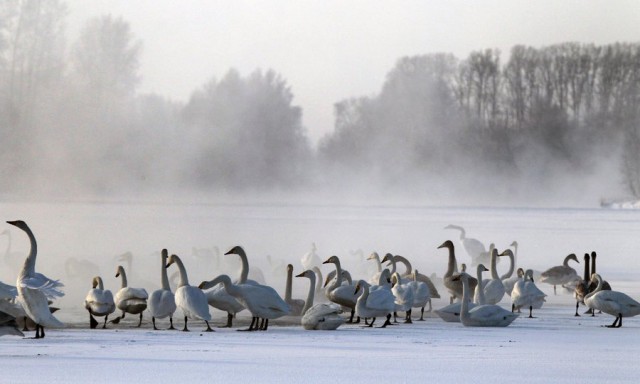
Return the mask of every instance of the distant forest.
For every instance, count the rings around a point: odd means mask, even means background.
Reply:
[[[618,43],[600,46],[572,42],[543,47],[513,46],[505,63],[497,49],[478,50],[461,59],[446,53],[426,54],[399,58],[377,94],[335,101],[334,129],[315,146],[309,140],[303,122],[303,107],[294,105],[292,86],[274,69],[257,69],[246,77],[231,68],[223,78],[206,80],[184,104],[159,95],[138,93],[141,45],[125,19],[108,15],[88,20],[76,41],[66,42],[64,25],[67,11],[63,0],[17,1],[0,2],[0,196],[68,197],[78,195],[104,196],[169,191],[197,191],[201,196],[259,192],[308,194],[319,191],[339,200],[345,191],[380,197],[402,194],[429,202],[456,200],[493,202],[521,195],[530,200],[558,192],[565,198],[584,195],[584,188],[593,188],[601,194],[640,196],[640,43]]]

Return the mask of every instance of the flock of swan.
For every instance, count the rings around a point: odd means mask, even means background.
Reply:
[[[241,264],[239,278],[233,279],[226,273],[195,285],[190,284],[186,268],[180,257],[163,249],[159,256],[161,286],[149,295],[146,289],[129,286],[125,267],[118,264],[115,276],[121,278],[121,288],[114,294],[105,288],[101,276],[95,275],[84,302],[89,318],[90,329],[97,328],[101,324],[95,319],[103,317],[102,328],[118,323],[128,315],[138,317],[138,328],[142,325],[144,312],[149,312],[154,330],[158,330],[157,320],[168,319],[170,329],[174,330],[174,315],[181,311],[184,331],[188,331],[188,320],[203,321],[206,325],[205,332],[212,332],[210,307],[227,313],[226,327],[233,328],[233,320],[240,311],[248,310],[252,319],[247,331],[267,331],[270,320],[286,316],[299,316],[302,327],[307,330],[334,330],[346,323],[361,324],[372,328],[377,318],[384,319],[381,328],[398,323],[398,312],[404,313],[404,323],[413,323],[412,309],[420,309],[419,321],[423,321],[426,306],[431,311],[431,298],[440,298],[433,276],[429,277],[413,269],[407,257],[388,253],[381,259],[375,251],[366,259],[376,264],[376,273],[353,280],[350,272],[342,268],[340,258],[334,255],[322,262],[313,243],[313,249],[300,260],[304,271],[294,276],[310,280],[306,300],[292,298],[293,265],[287,265],[287,278],[284,298],[272,287],[261,281],[249,279],[249,260],[243,248],[237,245],[224,254],[237,256]],[[521,309],[529,311],[529,317],[544,305],[546,295],[537,287],[534,279],[553,286],[555,295],[557,284],[571,290],[576,300],[576,317],[580,303],[589,308],[592,316],[598,311],[614,316],[616,320],[609,327],[622,327],[622,318],[640,315],[640,304],[624,293],[614,290],[596,271],[596,252],[584,255],[584,273],[582,277],[569,265],[570,261],[579,262],[575,254],[568,255],[562,264],[537,274],[531,269],[516,268],[517,242],[501,252],[492,243],[487,250],[480,241],[467,238],[463,227],[451,225],[444,228],[460,230],[460,243],[472,258],[473,277],[465,264],[458,264],[453,241],[447,240],[437,248],[447,250],[448,260],[447,269],[442,278],[442,284],[449,296],[449,304],[434,311],[442,320],[474,327],[506,327],[519,317]],[[53,302],[64,295],[61,282],[36,272],[37,243],[34,234],[24,220],[6,222],[22,230],[29,238],[30,250],[23,264],[14,286],[0,282],[0,335],[23,335],[16,322],[16,318],[24,318],[26,327],[29,319],[35,326],[35,339],[45,338],[45,328],[63,328],[64,324],[54,316]],[[497,266],[501,258],[509,258],[509,271],[503,275],[498,275]],[[177,287],[172,291],[168,271],[174,264],[177,271]],[[321,265],[332,265],[333,269],[324,280],[320,269]],[[499,305],[505,296],[511,298],[511,309]],[[402,274],[396,268],[399,262],[407,269]],[[483,278],[484,272],[489,272],[489,278]],[[125,254],[119,260],[127,261]]]

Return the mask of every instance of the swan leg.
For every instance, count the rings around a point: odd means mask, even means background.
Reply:
[[[618,316],[617,315],[614,321],[611,325],[608,325],[605,327],[610,328],[616,328],[620,327],[618,325],[619,318],[621,323],[621,315]],[[619,325],[621,326],[621,324]]]
[[[365,325],[369,326],[367,325],[369,325],[368,320],[368,318],[364,318],[364,321]]]
[[[214,331],[210,326],[208,322],[208,321],[205,320],[205,322],[207,326],[207,328],[203,331],[206,332],[214,332]]]
[[[619,321],[617,327],[618,328],[620,328],[622,325],[622,314],[619,314]],[[44,336],[44,330],[43,332],[43,338]]]
[[[419,319],[419,321],[425,321],[423,317],[424,315],[425,307],[422,307],[421,310],[421,315]]]
[[[380,328],[384,328],[388,325],[393,325],[390,320],[391,318],[391,314],[388,314],[385,322]]]
[[[97,321],[93,316],[89,310],[90,318],[90,329],[95,329],[97,327],[98,323]]]
[[[265,331],[266,331],[268,327],[269,319],[267,318],[265,319],[263,319],[263,324],[261,325],[260,330]]]
[[[253,331],[254,325],[256,322],[257,317],[252,317],[252,321],[248,329],[238,329],[238,331]]]
[[[554,287],[554,295],[557,295],[556,289],[556,285],[552,286]]]
[[[588,310],[583,313],[586,314],[591,314],[593,317],[594,312],[592,308],[589,308]]]
[[[353,323],[355,324],[359,324],[360,322],[360,317],[359,316],[355,319],[357,320]]]
[[[398,323],[397,318],[397,312],[394,311],[393,314],[393,320],[394,318],[393,322],[395,323]]]
[[[24,325],[22,330],[23,332],[25,331],[29,331],[27,324],[28,318],[26,315],[24,318]]]
[[[170,321],[170,327],[167,329],[171,330],[175,330],[177,328],[174,328],[173,323],[172,316],[169,317]]]
[[[184,327],[182,331],[187,332],[189,331],[187,327],[187,316],[185,316],[184,321]]]
[[[407,311],[406,314],[405,322],[404,323],[408,324],[412,324],[412,320],[411,315],[412,310],[411,309]]]
[[[229,313],[227,315],[227,321],[226,325],[221,328],[231,328],[232,326],[233,314]]]
[[[155,317],[152,316],[152,320],[153,328],[154,330],[158,330],[157,326],[156,328]]]
[[[376,318],[374,316],[372,319],[371,317],[371,321],[368,326],[369,327],[373,327],[373,325],[375,321]]]
[[[432,312],[432,301],[430,298],[428,302],[429,306],[428,312]],[[424,312],[424,308],[423,306],[423,310]]]
[[[103,322],[103,327],[101,328],[106,329],[107,320],[108,318],[108,313],[105,317],[104,324]]]
[[[574,317],[579,317],[580,315],[578,313],[579,303],[577,300],[576,305],[576,309]]]
[[[141,311],[140,315],[139,322],[137,326],[138,327],[140,327],[142,322],[143,314]]]
[[[534,318],[532,315],[532,306],[530,306],[530,311],[529,318]]]
[[[351,311],[350,319],[346,322],[350,324],[353,323],[353,320],[355,312],[355,308],[354,307]]]

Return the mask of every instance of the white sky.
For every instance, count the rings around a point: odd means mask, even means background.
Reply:
[[[371,95],[379,91],[386,74],[401,56],[440,52],[450,52],[463,59],[470,51],[498,47],[505,62],[512,46],[518,44],[540,46],[569,41],[603,44],[619,41],[640,41],[640,2],[633,0],[570,0],[386,1],[324,0],[320,1],[280,0],[265,1],[157,0],[65,0],[69,8],[68,29],[70,42],[74,40],[80,26],[90,17],[106,14],[121,16],[130,23],[135,36],[143,42],[141,61],[141,92],[154,92],[176,100],[186,101],[191,93],[213,77],[221,78],[232,67],[246,75],[257,68],[273,69],[286,79],[295,96],[294,104],[302,107],[304,123],[313,142],[333,129],[333,103],[349,97]]]

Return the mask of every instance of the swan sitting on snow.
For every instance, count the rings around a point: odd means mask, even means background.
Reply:
[[[123,266],[118,266],[115,277],[121,277],[121,289],[116,293],[115,298],[116,307],[122,311],[122,315],[110,322],[118,324],[120,320],[124,318],[126,313],[135,314],[139,314],[139,320],[138,327],[140,327],[142,322],[143,312],[147,307],[148,292],[143,288],[133,288],[128,286],[127,277]]]
[[[321,303],[313,305],[314,297],[315,293],[316,275],[312,270],[306,270],[295,277],[306,277],[310,279],[310,286],[306,302],[304,307],[302,310],[302,316],[301,323],[304,329],[309,330],[334,330],[344,323],[345,319],[339,315],[343,312],[339,305]]]
[[[477,285],[474,295],[474,301],[478,304],[497,304],[503,297],[505,293],[505,289],[503,283],[498,274],[496,269],[498,253],[497,249],[491,247],[491,255],[490,259],[491,265],[491,279],[486,279]],[[480,291],[483,291],[485,299],[485,303],[479,303],[479,299]]]
[[[187,324],[187,318],[203,320],[207,326],[204,332],[212,332],[209,322],[211,319],[208,302],[204,293],[200,288],[189,285],[188,278],[185,268],[180,258],[176,255],[171,255],[165,268],[169,268],[172,264],[176,264],[179,270],[180,276],[179,282],[175,294],[175,303],[182,311],[184,315],[184,326],[183,331],[188,331]]]
[[[484,305],[479,305],[469,311],[470,290],[469,283],[469,275],[463,272],[455,276],[453,279],[462,281],[463,287],[463,297],[461,305],[460,320],[464,326],[487,327],[504,327],[510,325],[519,315],[506,310],[500,306],[488,304]]]
[[[623,293],[618,291],[608,290],[603,290],[603,281],[600,274],[592,274],[591,281],[597,283],[596,289],[585,297],[584,301],[587,306],[594,310],[599,310],[610,315],[615,316],[614,322],[606,327],[613,328],[618,328],[622,326],[622,317],[632,317],[640,314],[640,303]]]
[[[351,309],[351,315],[347,323],[353,323],[353,319],[356,311],[355,308],[358,297],[357,290],[355,293],[352,285],[343,285],[343,271],[338,257],[334,255],[322,263],[325,264],[334,264],[336,268],[336,277],[334,281],[325,287],[325,293],[327,298],[332,302]],[[329,275],[326,280],[329,281]]]
[[[176,305],[174,293],[171,291],[166,266],[168,257],[168,253],[167,249],[163,249],[161,253],[161,288],[157,290],[153,291],[148,301],[148,305],[152,318],[153,329],[157,330],[156,324],[155,320],[169,317],[170,325],[169,329],[174,330],[172,317],[177,307]]]
[[[44,327],[57,328],[63,328],[65,325],[52,315],[49,305],[48,298],[58,298],[65,295],[58,289],[64,285],[56,280],[50,279],[42,274],[35,272],[35,266],[37,254],[37,246],[34,234],[24,221],[19,220],[17,221],[7,221],[8,224],[18,227],[26,233],[30,241],[30,251],[25,261],[22,269],[17,279],[16,285],[18,293],[18,299],[25,311],[26,315],[32,319],[36,324],[36,339],[45,337]]]
[[[88,293],[85,299],[85,307],[88,311],[90,315],[90,328],[93,329],[97,328],[98,323],[93,316],[105,317],[102,329],[106,328],[108,315],[115,311],[115,304],[113,296],[110,290],[104,290],[103,282],[100,276],[95,276],[92,281],[92,288]]]

